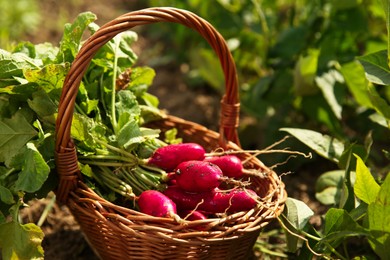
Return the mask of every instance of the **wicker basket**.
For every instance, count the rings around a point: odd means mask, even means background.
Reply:
[[[224,73],[226,85],[226,92],[222,99],[219,132],[212,131],[201,125],[172,116],[153,123],[153,127],[165,130],[175,127],[185,142],[195,142],[201,144],[209,151],[219,148],[240,150],[237,130],[239,115],[238,85],[235,64],[223,38],[209,23],[190,12],[174,8],[150,8],[125,14],[109,22],[103,26],[86,41],[72,65],[64,83],[58,114],[56,129],[56,167],[60,180],[56,193],[59,201],[67,205],[76,219],[90,244],[102,259],[249,259],[253,253],[252,248],[262,228],[281,213],[286,197],[284,185],[276,174],[257,159],[246,153],[241,154],[242,159],[248,159],[247,167],[269,173],[266,178],[252,178],[252,187],[260,196],[264,203],[247,212],[239,212],[224,217],[198,221],[189,221],[185,224],[179,224],[172,219],[152,217],[112,203],[100,197],[83,183],[78,166],[76,150],[70,134],[75,101],[79,85],[91,59],[100,48],[117,34],[138,25],[166,22],[178,23],[193,29],[206,39],[219,57]],[[207,231],[198,231],[195,227],[198,225],[207,226]]]

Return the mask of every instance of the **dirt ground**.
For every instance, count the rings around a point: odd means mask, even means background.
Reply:
[[[161,107],[166,109],[174,115],[197,122],[212,129],[216,129],[218,121],[218,109],[220,97],[215,93],[211,93],[204,89],[194,89],[187,86],[181,75],[180,67],[169,66],[156,68],[157,76],[151,92],[157,95],[161,102]],[[79,226],[75,221],[66,206],[59,206],[55,203],[42,226],[45,236],[42,244],[45,251],[45,259],[52,260],[72,259],[77,260],[87,259],[89,260],[98,259],[84,238]],[[37,34],[32,34],[27,37],[34,43],[46,41],[59,42],[61,35],[57,29],[48,22],[48,20],[58,21],[58,13],[66,17],[75,17],[80,11],[93,11],[100,19],[96,22],[101,25],[107,21],[127,11],[142,8],[142,4],[129,4],[124,0],[113,0],[109,1],[97,0],[88,0],[81,3],[77,1],[68,1],[73,4],[71,8],[66,1],[45,0],[40,3],[43,9],[47,11],[47,15],[42,23],[42,30]],[[304,201],[317,213],[313,221],[318,223],[320,219],[319,215],[323,212],[324,208],[314,199],[314,184],[315,178],[310,177],[310,169],[284,177],[287,191],[290,196]],[[33,203],[30,208],[23,211],[23,217],[25,221],[37,223],[43,211],[51,200],[45,199]],[[140,44],[144,47],[148,45],[148,40],[141,37]]]

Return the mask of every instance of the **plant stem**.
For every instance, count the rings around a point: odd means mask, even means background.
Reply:
[[[143,161],[141,160],[140,160],[134,155],[124,150],[113,146],[100,140],[97,139],[94,141],[104,146],[108,149],[115,152],[119,153],[130,158],[134,159],[135,162],[140,163]]]
[[[113,127],[115,133],[116,135],[118,130],[117,127],[117,123],[116,116],[115,105],[116,99],[115,101],[116,87],[116,81],[118,66],[117,67],[118,58],[117,54],[119,47],[119,41],[115,40],[115,37],[114,39],[115,43],[114,58],[113,70],[112,83],[112,87],[111,106],[111,123]]]
[[[53,194],[50,199],[49,203],[46,206],[44,210],[37,223],[37,226],[41,227],[46,219],[48,214],[51,210],[53,207],[56,200],[56,196],[57,195]]]

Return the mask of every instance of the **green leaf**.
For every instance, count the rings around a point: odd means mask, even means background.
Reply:
[[[136,97],[131,90],[123,90],[118,92],[117,93],[116,103],[115,105],[119,118],[122,113],[129,113],[133,116],[138,116],[140,113],[140,111]]]
[[[342,186],[345,172],[342,170],[335,170],[333,171],[325,172],[317,179],[316,184],[315,190],[316,190],[315,196],[317,200],[319,200],[322,204],[327,205],[337,205],[340,200]]]
[[[0,246],[2,249],[2,259],[18,259],[23,260],[32,259],[36,260],[40,259],[44,260],[44,253],[43,249],[41,245],[44,235],[41,229],[36,225],[32,223],[24,224],[20,224],[14,221],[12,221],[0,225]]]
[[[388,63],[388,59],[387,50],[380,51],[363,56],[357,57],[358,61],[362,64],[365,70],[367,79],[371,82],[376,84],[383,85],[390,85],[390,71]]]
[[[310,219],[314,214],[314,212],[303,202],[299,200],[292,198],[287,198],[286,202],[287,212],[287,219],[292,223],[295,228],[299,230],[303,230]]]
[[[0,162],[9,162],[12,157],[16,155],[23,146],[32,138],[37,134],[36,130],[32,127],[21,113],[16,113],[12,118],[8,119],[5,118],[1,119],[0,117]]]
[[[133,120],[134,121],[130,121],[123,126],[120,130],[118,134],[118,145],[125,148],[125,149],[129,149],[130,147],[140,143],[144,142],[149,139],[156,138],[159,136],[160,131],[158,130],[151,129],[145,128],[141,128],[139,127],[137,122]]]
[[[379,184],[375,181],[369,170],[366,166],[363,161],[358,155],[354,154],[357,160],[356,169],[356,179],[354,187],[354,192],[357,197],[361,200],[368,204],[370,204],[375,201],[375,200],[380,189],[380,188]]]
[[[26,79],[30,82],[36,83],[44,89],[48,93],[54,89],[58,89],[62,88],[64,79],[65,79],[67,72],[69,68],[69,63],[63,64],[49,64],[41,69],[25,69],[23,74]]]
[[[349,231],[362,233],[366,233],[364,228],[358,224],[355,220],[353,220],[346,210],[343,209],[331,208],[327,211],[325,217],[324,234],[327,235],[334,233],[336,233],[342,231]]]
[[[47,164],[42,156],[33,143],[27,143],[27,151],[23,154],[24,160],[22,165],[22,169],[15,184],[15,189],[32,193],[40,189],[48,177],[50,171],[50,167]]]
[[[96,15],[91,12],[85,12],[78,15],[73,23],[74,24],[65,24],[64,29],[64,34],[60,43],[60,50],[58,58],[61,62],[62,61],[72,62],[77,53],[78,53],[81,42],[82,36],[89,24],[96,20]]]
[[[34,60],[23,53],[11,53],[4,50],[0,49],[0,87],[4,86],[2,83],[4,79],[11,79],[16,76],[23,76],[22,70],[29,68],[34,69],[38,68],[42,65],[38,60]]]
[[[306,226],[311,217],[314,213],[306,204],[301,201],[291,198],[287,198],[286,203],[285,212],[282,216],[282,220],[289,229],[294,232],[298,233],[302,230],[306,229]],[[298,243],[299,241],[297,237],[292,235],[288,232],[286,232],[287,246],[289,252],[295,252],[298,248]]]
[[[383,259],[389,259],[388,250],[390,247],[390,189],[390,174],[388,174],[385,180],[382,184],[375,200],[375,201],[369,204],[367,212],[368,218],[368,224],[372,237],[369,238],[370,245],[375,252],[379,256]]]
[[[336,82],[342,82],[344,81],[342,77],[337,70],[331,70],[315,78],[315,81],[318,87],[320,88],[325,99],[329,105],[337,119],[341,119],[342,107],[340,104],[340,99],[339,94],[340,96],[337,86]]]
[[[344,146],[342,142],[335,138],[310,130],[294,128],[282,128],[279,130],[287,132],[295,137],[303,143],[308,146],[321,156],[330,160],[337,163],[344,149]]]
[[[38,90],[32,94],[32,99],[27,100],[27,102],[29,106],[37,115],[40,119],[50,123],[53,125],[55,124],[55,114],[57,110],[57,106],[56,105],[49,96],[44,90]]]
[[[136,61],[138,57],[137,56],[132,49],[131,46],[136,40],[137,42],[138,37],[136,33],[132,31],[126,31],[119,34],[114,37],[114,41],[119,41],[119,49],[116,50],[116,56],[118,59],[118,66],[123,69],[125,69],[133,66]]]
[[[137,86],[144,85],[148,86],[152,85],[154,78],[156,74],[154,70],[152,68],[148,67],[137,67],[132,69],[130,78],[129,89],[131,89]]]
[[[369,97],[368,88],[368,82],[365,76],[365,72],[363,66],[359,63],[355,61],[342,65],[340,70],[344,78],[346,83],[349,90],[352,94],[357,102],[361,105],[370,108],[374,107],[373,106]]]
[[[7,204],[14,204],[15,202],[12,192],[7,188],[2,185],[0,185],[0,195],[1,201],[2,201]]]
[[[381,97],[376,90],[374,86],[370,85],[368,88],[370,96],[369,94],[369,96],[375,109],[378,113],[382,115],[388,120],[390,120],[390,106],[386,101],[386,100]]]
[[[309,49],[307,56],[300,56],[295,66],[294,73],[294,86],[296,94],[300,96],[306,95],[310,95],[314,93],[318,92],[318,88],[315,86],[314,82],[317,72],[318,56],[319,58],[320,51],[316,49]]]
[[[377,113],[376,113],[371,115],[370,114],[369,119],[372,121],[386,128],[390,128],[390,120],[385,120],[387,119],[383,116]]]

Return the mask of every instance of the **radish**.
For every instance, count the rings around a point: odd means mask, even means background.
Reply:
[[[205,157],[205,152],[204,148],[200,145],[195,143],[183,143],[179,144],[172,144],[158,148],[155,151],[149,159],[147,164],[153,165],[162,169],[166,171],[172,171],[182,162],[192,160],[203,160]]]
[[[195,210],[182,210],[184,211],[179,211],[179,216],[183,219],[190,221],[204,220],[207,219],[206,215],[203,213],[199,211]],[[191,227],[197,230],[202,231],[207,230],[207,224],[199,224],[201,225],[197,225],[191,226]]]
[[[194,210],[203,211],[211,213],[225,213],[223,212],[231,213],[241,211],[246,211],[254,208],[257,204],[258,195],[253,190],[247,189],[237,189],[227,192],[217,189],[210,191],[198,193],[190,193],[183,190],[177,186],[169,186],[164,192],[165,195],[174,201],[177,206],[180,210]]]
[[[238,178],[242,177],[244,173],[244,169],[241,161],[237,156],[233,155],[225,155],[223,156],[219,156],[207,157],[203,160],[209,162],[210,162],[218,166],[222,171],[224,176],[230,177],[233,178]]]
[[[179,213],[178,213],[181,218],[185,219],[190,221],[201,220],[207,219],[206,215],[203,213],[199,211],[195,210],[196,211],[186,210],[179,210]]]
[[[141,193],[138,199],[138,204],[141,212],[152,216],[159,217],[167,217],[176,218],[177,214],[176,205],[171,199],[162,193],[158,191],[154,190],[146,190]]]
[[[186,161],[179,164],[176,169],[176,174],[175,179],[178,186],[184,190],[191,192],[200,192],[213,190],[214,188],[218,187],[222,180],[223,176],[222,172],[220,168],[214,164],[205,161],[201,161],[189,160],[191,161]]]

